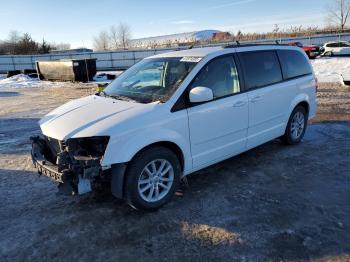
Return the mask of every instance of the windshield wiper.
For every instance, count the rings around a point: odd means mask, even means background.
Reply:
[[[138,102],[137,101],[128,97],[119,95],[112,95],[108,94],[104,91],[102,91],[98,94],[101,96],[101,95],[105,97],[109,97],[115,99],[125,101],[134,101]]]
[[[138,102],[135,100],[125,96],[115,95],[107,95],[110,97],[118,100],[125,101],[131,101]]]
[[[126,96],[118,95],[112,95],[108,94],[104,91],[102,91],[98,94],[101,96],[112,98],[117,100],[126,101],[132,101],[138,103],[145,103],[145,104],[157,102],[161,103],[165,103],[166,101],[166,100],[161,98],[161,96],[156,96],[156,99],[147,99],[144,97],[139,99],[139,100],[131,98]]]

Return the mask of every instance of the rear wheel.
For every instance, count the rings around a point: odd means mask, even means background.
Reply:
[[[323,53],[322,56],[326,56],[331,57],[334,55],[332,51],[327,51]]]
[[[178,187],[180,179],[181,171],[180,163],[177,157],[170,149],[162,147],[154,147],[143,151],[136,155],[130,164],[128,168],[125,186],[126,196],[127,202],[133,207],[137,209],[148,210],[154,210],[159,208],[170,200]]]
[[[292,145],[300,143],[300,142],[304,136],[307,126],[307,113],[304,107],[300,106],[297,106],[293,111],[290,117],[286,128],[285,133],[282,139],[286,144]]]

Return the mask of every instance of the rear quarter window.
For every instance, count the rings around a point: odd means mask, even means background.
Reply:
[[[307,59],[301,52],[293,50],[279,50],[278,53],[281,63],[283,75],[286,80],[294,78],[312,74],[312,70],[310,65]]]
[[[281,82],[283,79],[281,70],[279,62],[277,55],[275,51],[254,51],[252,52],[247,52],[239,53],[239,59],[242,65],[243,71],[244,71],[246,88],[249,90]]]

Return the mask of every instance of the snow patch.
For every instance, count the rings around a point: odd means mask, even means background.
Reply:
[[[48,81],[42,81],[37,78],[32,78],[27,75],[21,74],[20,74],[10,77],[11,78],[0,79],[0,89],[7,89],[28,88],[50,88],[67,87],[71,87],[74,83],[70,82]],[[88,83],[84,85],[86,86],[93,85],[93,83]]]
[[[36,78],[32,78],[28,76],[23,74],[19,74],[8,78],[2,79],[0,81],[0,88],[13,88],[32,87],[36,87],[41,86],[41,85],[40,81]]]
[[[341,75],[349,75],[350,71],[350,57],[333,57],[329,58],[323,57],[311,61],[317,78],[319,82],[329,82],[342,83],[342,79]]]
[[[27,75],[20,74],[7,78],[5,74],[4,76],[0,75],[0,89],[6,89],[29,88],[48,88],[65,87],[69,87],[77,83],[70,82],[50,81],[42,81],[37,78],[32,78]],[[107,80],[107,75],[103,73],[101,77],[95,76],[95,82],[84,83],[84,86],[95,86],[97,82],[110,82],[113,80]],[[121,74],[122,71],[114,71],[107,74],[112,74],[117,76]]]

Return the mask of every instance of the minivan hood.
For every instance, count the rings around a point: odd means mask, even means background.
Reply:
[[[147,105],[138,103],[118,100],[110,98],[93,95],[68,102],[54,110],[42,118],[39,122],[43,134],[49,137],[60,140],[66,140],[70,138],[79,137],[81,133],[87,130],[90,130],[89,135],[97,135],[101,130],[101,126],[94,131],[94,126],[102,123],[106,126],[111,126],[111,119],[117,116],[124,118],[133,111],[137,111]]]

